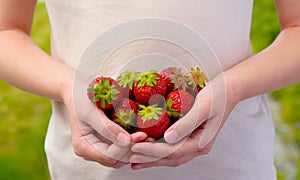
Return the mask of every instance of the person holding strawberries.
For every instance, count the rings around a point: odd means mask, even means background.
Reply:
[[[262,94],[291,85],[300,81],[300,54],[298,48],[300,44],[300,2],[295,0],[275,0],[282,31],[268,48],[253,56],[249,38],[253,0],[229,0],[225,1],[197,0],[184,1],[178,0],[155,1],[151,0],[101,1],[78,1],[45,0],[51,24],[51,38],[52,56],[47,55],[32,42],[30,34],[36,0],[1,0],[0,5],[0,76],[9,83],[24,90],[53,100],[53,113],[49,124],[45,145],[51,179],[102,179],[106,180],[157,179],[194,179],[267,180],[276,179],[276,170],[273,163],[274,155],[274,128],[266,97]],[[116,74],[124,63],[124,58],[133,59],[145,57],[144,55],[162,54],[184,64],[189,64],[190,52],[197,52],[197,44],[188,48],[196,39],[180,39],[184,32],[177,29],[161,28],[165,25],[171,27],[185,27],[195,34],[203,37],[218,59],[219,70],[215,71],[216,66],[207,66],[203,70],[208,76],[208,83],[197,95],[193,106],[188,113],[167,129],[164,135],[164,142],[152,140],[145,132],[129,133],[123,128],[112,121],[86,97],[86,89],[92,76],[88,71],[78,71],[82,55],[89,52],[86,57],[90,58],[97,57],[100,65],[104,57],[99,51],[106,50],[113,46],[113,59],[103,64],[100,74]],[[166,37],[177,37],[187,47],[180,47],[165,39],[150,39],[146,36],[128,41],[121,46],[117,42],[128,37],[138,37],[133,34],[135,30],[142,33],[162,34]],[[101,48],[92,51],[85,51],[93,40],[102,33]],[[118,25],[131,24],[126,31],[115,31]],[[168,22],[149,27],[148,21],[154,24],[152,20]],[[105,39],[112,31],[115,39]],[[96,66],[92,63],[83,63],[89,67]],[[145,20],[135,26],[137,19]],[[145,64],[139,64],[140,69],[145,68]],[[205,50],[202,57],[207,57]],[[98,107],[104,107],[104,102]],[[106,87],[111,82],[107,81]]]

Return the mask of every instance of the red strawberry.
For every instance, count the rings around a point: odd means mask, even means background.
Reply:
[[[169,92],[173,90],[174,88],[174,83],[172,83],[170,78],[168,77],[172,74],[174,74],[174,68],[176,67],[169,67],[165,69],[160,72],[161,75],[164,80],[166,81],[167,85],[166,84],[167,88],[167,92]]]
[[[166,106],[167,104],[166,110],[168,114],[172,119],[177,120],[181,117],[183,116],[190,110],[194,103],[195,99],[191,94],[183,90],[176,90],[170,93],[169,94],[166,99]]]
[[[115,119],[117,118],[116,113],[116,112],[120,110],[127,111],[133,110],[136,115],[139,109],[139,104],[136,102],[130,99],[126,98],[122,98],[119,102],[115,108],[111,109],[110,109],[107,111],[106,112],[107,117],[111,119]]]
[[[119,125],[123,128],[129,133],[132,133],[137,132],[138,129],[136,124],[136,120],[137,116],[134,110],[123,110],[122,108],[118,109],[118,110],[113,112],[112,117],[112,121],[113,121]]]
[[[93,102],[94,102],[99,109],[105,110],[113,108],[114,104],[115,106],[121,98],[122,96],[121,92],[121,88],[115,80],[109,77],[105,77],[101,76],[103,77],[98,77],[91,82],[87,91],[88,98]]]
[[[182,89],[186,90],[187,86],[186,77],[182,72],[182,69],[180,68],[173,67],[169,67],[161,71],[162,78],[165,79],[165,80],[167,84],[167,94],[172,91],[178,89]]]
[[[132,99],[136,98],[134,96],[133,89],[133,85],[137,78],[140,73],[139,72],[131,71],[126,71],[122,73],[121,73],[117,80],[117,81],[119,84],[123,89],[123,93],[124,97],[128,97],[128,98]]]
[[[156,104],[148,106],[140,105],[141,109],[138,113],[137,121],[137,125],[139,129],[155,139],[157,139],[161,138],[168,127],[170,122],[169,118],[166,112]]]
[[[162,79],[161,75],[155,72],[151,71],[144,73],[139,76],[134,84],[134,89],[133,87],[135,97],[137,101],[141,104],[147,105],[149,104],[149,100],[151,100],[150,104],[155,104],[155,103],[159,104],[162,100],[166,93],[166,80]]]
[[[196,70],[192,68],[191,67],[191,71],[187,74],[187,76],[189,79],[188,81],[189,89],[188,91],[194,96],[196,96],[201,89],[204,88],[205,84],[207,80],[203,72],[202,73],[200,69],[198,66]]]
[[[133,110],[136,115],[139,109],[139,104],[132,100],[127,98],[122,98],[115,109],[117,110],[121,109],[125,111],[129,110]]]
[[[95,94],[94,92],[90,92],[92,91],[88,89],[93,88],[94,88],[95,84],[99,84],[101,80],[101,78],[99,77],[96,78],[91,81],[93,82],[90,82],[90,83],[87,90],[87,95],[90,100],[92,100],[94,98]]]
[[[136,132],[137,128],[136,127],[136,119],[137,113],[139,109],[139,104],[130,99],[126,98],[122,98],[118,104],[114,109],[109,109],[111,110],[107,111],[106,112],[107,117],[114,121],[114,122],[118,124],[130,133]]]

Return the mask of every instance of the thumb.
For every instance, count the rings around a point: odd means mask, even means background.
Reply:
[[[89,122],[90,125],[100,134],[109,140],[118,145],[124,147],[122,146],[127,146],[130,144],[131,140],[131,138],[128,132],[126,131],[120,126],[115,123],[109,119],[107,117],[103,111],[99,110],[98,111],[99,117],[95,116],[97,118],[91,118]]]
[[[203,93],[201,94],[199,93],[196,97],[195,102],[193,106],[189,112],[170,127],[165,133],[164,137],[166,142],[170,144],[174,144],[181,140],[192,133],[192,132],[208,119],[210,114],[210,98],[208,94]]]
[[[85,135],[86,128],[88,128],[88,132],[90,127],[95,130],[104,137],[119,146],[125,147],[129,145],[131,140],[129,133],[125,131],[122,127],[118,125],[109,119],[107,117],[103,111],[98,109],[86,96],[86,88],[90,82],[88,77],[82,75],[81,72],[76,72],[74,79],[73,90],[72,94],[73,104],[71,102],[69,105],[70,109],[72,109],[74,114],[76,117],[79,124],[78,125],[81,129],[82,133]],[[86,126],[79,126],[83,124]]]
[[[217,135],[224,123],[223,124],[222,118],[221,118],[217,116],[216,117],[209,119],[206,121],[202,135],[199,142],[199,148],[202,149],[204,148],[217,137]]]

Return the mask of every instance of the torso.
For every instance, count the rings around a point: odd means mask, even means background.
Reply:
[[[250,37],[249,39],[252,11],[252,0],[191,0],[187,1],[177,0],[105,0],[93,1],[71,0],[67,1],[55,0],[46,0],[47,7],[52,28],[52,54],[54,58],[76,68],[86,50],[92,41],[104,32],[109,31],[111,27],[130,22],[137,19],[148,18],[162,19],[174,22],[186,27],[203,37],[215,54],[223,70],[227,69],[251,55]],[[273,125],[265,96],[258,96],[241,102],[232,112],[218,138],[211,153],[205,156],[197,158],[189,163],[177,168],[156,168],[133,172],[127,167],[117,170],[107,168],[95,163],[87,162],[75,156],[73,152],[66,110],[63,104],[54,101],[53,112],[46,139],[46,150],[51,174],[54,179],[103,179],[107,180],[130,179],[186,179],[218,179],[245,180],[276,179],[276,174],[273,164],[273,144],[274,136]],[[118,70],[121,60],[125,58],[130,59],[151,52],[176,58],[184,64],[184,59],[190,56],[177,46],[161,41],[141,39],[122,46],[111,56],[115,70],[108,73],[113,73]],[[148,27],[152,30],[165,31],[157,27]],[[103,46],[114,45],[109,43]]]

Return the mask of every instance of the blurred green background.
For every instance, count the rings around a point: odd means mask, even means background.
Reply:
[[[22,91],[11,86],[0,78],[0,130],[1,134],[0,139],[0,179],[49,179],[49,175],[44,150],[44,138],[46,133],[48,121],[51,114],[51,101]],[[278,172],[278,180],[300,179],[300,165],[299,150],[300,142],[300,83],[295,85],[275,92],[269,95],[277,133],[276,144],[276,155],[275,159]],[[254,51],[258,52],[270,44],[280,32],[274,5],[272,0],[257,0],[254,5],[253,20],[251,35],[251,39],[253,43]],[[44,50],[48,53],[50,52],[49,42],[50,30],[49,23],[44,3],[37,3],[36,11],[32,33],[33,40]]]

